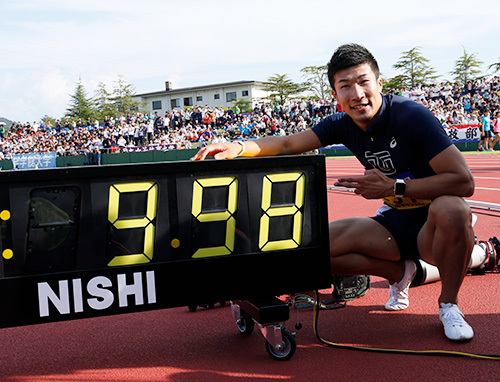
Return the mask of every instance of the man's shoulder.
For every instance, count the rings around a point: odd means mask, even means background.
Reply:
[[[350,119],[346,112],[338,112],[331,114],[324,118],[322,121],[329,122],[346,121]]]
[[[399,105],[406,106],[415,104],[419,105],[416,102],[406,97],[393,94],[388,94],[383,96],[391,106],[401,106]]]
[[[352,123],[352,119],[344,112],[338,112],[327,116],[320,121],[315,127],[322,129],[324,128],[329,129],[333,128],[338,129],[347,128]]]
[[[342,140],[345,136],[349,134],[350,128],[353,124],[352,119],[344,112],[339,112],[330,115],[323,119],[314,126],[312,127],[312,131],[319,137],[323,144],[330,144],[331,137],[335,137],[334,140]]]
[[[392,109],[390,110],[397,109],[397,115],[405,118],[409,115],[418,115],[422,114],[429,115],[433,115],[429,109],[423,105],[410,99],[400,96],[390,94],[385,96],[389,107]]]
[[[440,122],[434,114],[428,108],[421,104],[412,100],[400,99],[403,97],[392,97],[390,104],[390,120],[393,127],[407,132],[427,134],[432,131],[442,133],[444,130]]]

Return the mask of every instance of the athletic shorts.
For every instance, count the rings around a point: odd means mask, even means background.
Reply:
[[[393,208],[389,208],[382,212],[377,212],[377,216],[371,218],[386,228],[394,238],[399,248],[402,259],[415,260],[422,259],[418,251],[417,240],[418,235],[421,229],[427,220],[429,205],[419,208],[400,210]]]
[[[487,130],[489,131],[484,131],[484,138],[492,138],[493,136],[492,132],[490,131],[492,130]]]

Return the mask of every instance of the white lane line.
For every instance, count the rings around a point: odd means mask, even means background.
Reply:
[[[479,187],[475,187],[475,189],[484,190],[496,191],[500,191],[500,188],[495,188]]]
[[[470,207],[474,207],[479,208],[496,211],[500,211],[500,204],[471,200],[466,200]]]

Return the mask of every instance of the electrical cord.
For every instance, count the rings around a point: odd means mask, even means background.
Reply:
[[[441,356],[448,356],[465,357],[490,360],[500,360],[500,355],[488,354],[478,354],[461,352],[440,350],[424,350],[420,351],[416,350],[394,349],[384,348],[377,348],[352,345],[344,345],[328,341],[324,339],[319,335],[318,328],[319,310],[320,312],[322,304],[319,300],[319,294],[317,290],[313,293],[315,293],[313,309],[313,330],[318,340],[322,343],[330,347],[361,351],[398,354],[420,355]]]
[[[302,309],[313,308],[317,301],[312,297],[306,294],[300,294],[294,296],[293,301],[293,306],[297,309]],[[346,306],[346,302],[344,301],[330,300],[332,301],[328,301],[320,302],[319,305],[320,309],[326,310],[337,309]]]

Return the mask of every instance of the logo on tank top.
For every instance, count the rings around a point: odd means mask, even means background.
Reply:
[[[395,138],[396,137],[392,137],[392,139],[390,143],[390,148],[392,149],[396,147],[397,146],[397,142]]]
[[[366,160],[375,168],[379,170],[383,173],[388,176],[392,175],[396,173],[390,153],[387,151],[383,151],[372,153],[366,150],[365,155]],[[396,144],[395,138],[393,141]],[[392,147],[392,141],[391,144]]]

